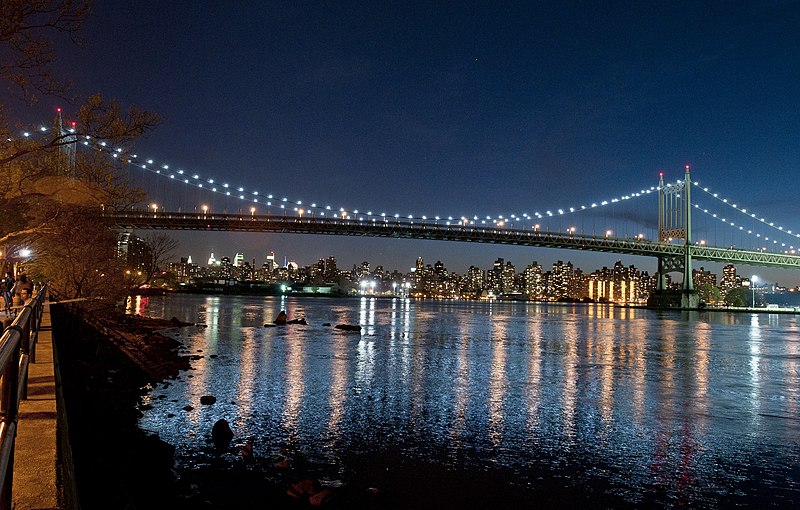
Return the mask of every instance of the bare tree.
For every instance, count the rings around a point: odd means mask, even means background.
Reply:
[[[91,10],[91,3],[87,0],[3,0],[0,4],[0,42],[2,46],[3,62],[0,66],[0,79],[11,83],[31,103],[36,101],[38,95],[63,95],[67,89],[64,80],[59,80],[53,75],[52,66],[55,59],[54,45],[52,37],[55,33],[68,37],[74,44],[79,44],[78,35]]]
[[[148,233],[145,237],[145,243],[148,248],[148,258],[145,265],[144,283],[149,284],[160,270],[162,270],[165,263],[172,258],[175,250],[178,246],[178,242],[164,233],[159,232],[157,233]]]

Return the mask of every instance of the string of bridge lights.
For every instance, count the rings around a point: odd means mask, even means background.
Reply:
[[[330,206],[320,206],[315,203],[305,204],[306,211],[303,210],[304,201],[300,200],[290,200],[286,197],[277,198],[272,194],[266,194],[231,185],[213,178],[200,177],[197,173],[187,172],[181,169],[171,170],[168,164],[157,163],[154,159],[142,159],[136,154],[125,155],[121,148],[110,148],[106,142],[102,141],[91,143],[92,139],[87,136],[82,142],[83,146],[88,146],[109,154],[115,158],[122,158],[128,164],[155,174],[159,176],[207,191],[232,197],[255,204],[278,207],[304,213],[311,209],[320,211],[322,215],[333,210],[332,217],[366,217],[374,220],[380,217],[382,222],[387,218],[429,221],[443,221],[447,224],[482,225],[489,223],[501,226],[518,221],[543,219],[562,216],[607,206],[640,197],[658,191],[655,186],[625,195],[580,206],[547,210],[543,213],[535,212],[532,216],[526,213],[483,217],[478,215],[457,217],[436,215],[407,215],[366,212],[339,207],[338,211]]]
[[[164,178],[210,192],[269,207],[274,206],[284,210],[288,209],[303,215],[303,200],[290,200],[286,197],[277,198],[272,194],[261,194],[257,191],[252,191],[210,178],[201,177],[196,173],[187,172],[182,169],[171,170],[168,164],[157,163],[152,159],[143,159],[134,153],[127,154],[121,147],[110,147],[108,142],[94,138],[88,135],[81,135],[79,144],[109,155],[113,158],[122,160],[126,163]],[[543,219],[563,216],[604,207],[650,194],[658,191],[658,187],[653,186],[629,194],[580,206],[546,210],[543,214],[537,211],[532,215],[525,213],[521,215],[516,214],[480,217],[476,215],[459,217],[447,216],[410,215],[404,216],[399,214],[389,215],[385,213],[375,214],[371,211],[359,213],[358,209],[349,210],[341,206],[337,211],[329,206],[319,206],[313,202],[305,205],[307,212],[313,214],[309,209],[318,210],[323,217],[327,211],[334,217],[350,218],[353,214],[360,219],[365,216],[375,221],[379,216],[383,222],[388,218],[429,221],[442,221],[448,224],[480,225],[493,224],[501,226],[518,221]],[[800,235],[766,220],[709,190],[709,187],[701,187],[699,181],[692,181],[695,186],[707,194],[750,218],[790,236],[800,239]],[[697,204],[693,204],[696,209],[744,233],[744,227],[722,217]],[[42,126],[36,130],[23,132],[22,137],[27,138],[49,132],[48,128]],[[679,179],[672,183],[666,183],[665,187],[682,185],[684,181]],[[746,230],[747,234],[762,238],[761,234],[753,234],[752,230]],[[76,133],[75,123],[72,128],[65,130],[69,133]],[[763,237],[764,241],[769,241],[769,237]],[[779,242],[773,239],[773,245]],[[786,243],[781,243],[781,247],[785,247]],[[794,246],[790,246],[789,250],[794,250]]]
[[[695,203],[692,207],[733,228],[749,235],[754,236],[765,241],[769,241],[770,237],[763,236],[759,233],[753,233],[753,231],[749,229],[745,231],[744,226],[735,224],[734,222],[722,217],[712,211],[710,211],[706,208],[704,208],[699,204]],[[795,250],[795,246],[789,246],[788,253],[794,254]],[[778,244],[778,240],[773,239],[772,243],[776,245]],[[786,243],[781,243],[780,246],[785,249]]]
[[[283,209],[289,208],[295,212],[302,212],[303,200],[289,200],[286,196],[278,199],[272,194],[263,195],[256,191],[247,190],[243,187],[231,186],[227,183],[219,184],[219,180],[212,178],[201,178],[198,174],[185,171],[181,169],[171,171],[168,164],[157,163],[152,159],[143,160],[136,154],[125,154],[121,147],[113,148],[105,141],[96,139],[88,135],[82,135],[80,144],[108,154],[115,159],[125,159],[126,163],[169,179],[225,196],[237,197],[241,200],[270,207],[274,205]],[[315,203],[306,204],[306,209],[319,210],[323,216],[326,211],[333,211],[332,216],[365,215],[370,218],[388,218],[442,222],[470,225],[485,225],[489,222],[500,226],[517,221],[535,220],[564,216],[597,208],[604,207],[650,194],[658,190],[657,186],[609,199],[593,202],[588,205],[552,209],[530,215],[527,213],[481,217],[477,215],[459,217],[438,215],[425,215],[375,214],[371,211],[359,213],[358,209],[351,210],[341,207],[336,211],[329,206],[319,206]],[[36,130],[37,135],[45,132],[49,129],[43,126]],[[25,138],[32,136],[31,132],[23,132]],[[74,127],[66,131],[75,133]]]
[[[719,196],[719,194],[712,191],[707,187],[699,185],[699,182],[694,182],[695,186],[708,195],[750,218],[759,222],[766,226],[779,231],[784,234],[800,239],[800,234],[794,233],[790,230],[785,229],[781,226],[775,226],[774,222],[770,222],[763,217],[761,217],[755,213],[744,208],[740,207],[735,203],[727,198]]]

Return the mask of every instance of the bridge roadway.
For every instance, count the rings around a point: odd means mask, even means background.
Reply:
[[[499,228],[495,226],[464,225],[460,223],[426,220],[408,220],[387,217],[333,218],[263,215],[128,211],[116,212],[105,211],[102,215],[116,228],[127,229],[176,230],[292,233],[323,235],[337,235],[470,242],[593,251],[677,259],[684,256],[684,245],[633,238],[600,237],[582,234]],[[723,248],[694,244],[691,248],[692,259],[723,263],[736,263],[750,265],[800,269],[800,255]]]

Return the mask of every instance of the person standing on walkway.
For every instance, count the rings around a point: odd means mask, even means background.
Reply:
[[[0,282],[2,292],[2,296],[4,301],[4,307],[7,317],[12,315],[12,308],[13,287],[15,283],[13,276],[11,272],[7,272],[4,278]]]
[[[13,287],[12,292],[15,296],[19,296],[23,304],[32,297],[33,290],[33,286],[32,282],[28,281],[26,274],[21,274],[16,282]]]

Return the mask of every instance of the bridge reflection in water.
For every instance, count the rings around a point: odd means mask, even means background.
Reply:
[[[280,444],[289,446],[313,462],[336,467],[331,476],[346,476],[353,453],[370,456],[380,466],[382,452],[402,450],[405,457],[448,467],[494,473],[515,484],[546,490],[540,479],[556,477],[571,491],[587,483],[635,504],[662,503],[698,506],[776,502],[785,506],[800,504],[800,490],[797,485],[800,427],[797,412],[800,399],[800,325],[796,316],[775,316],[765,325],[757,315],[670,313],[591,306],[503,303],[356,299],[268,298],[173,295],[139,300],[135,312],[207,322],[211,327],[180,332],[191,353],[203,349],[191,377],[152,392],[141,425],[176,446],[184,470],[203,453],[204,436],[221,416],[231,421],[238,437],[250,438],[265,463]],[[309,326],[262,328],[282,309],[309,318]],[[362,335],[347,335],[320,325],[324,323],[362,323]],[[217,395],[217,405],[187,412],[181,409],[205,394]]]

